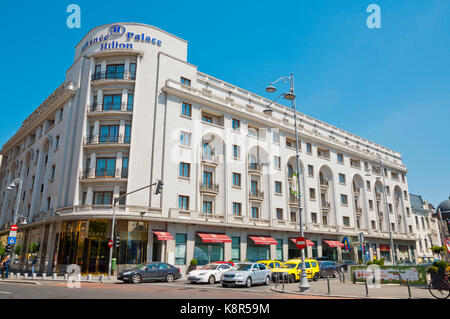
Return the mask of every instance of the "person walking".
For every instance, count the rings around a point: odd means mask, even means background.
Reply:
[[[4,262],[3,262],[5,269],[5,278],[7,279],[9,275],[9,269],[11,261],[10,256],[11,255],[7,255]]]
[[[35,266],[37,262],[37,256],[35,255],[31,265],[32,267],[32,277],[34,276],[35,270]]]

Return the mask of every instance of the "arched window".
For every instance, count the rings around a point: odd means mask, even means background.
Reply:
[[[288,178],[292,178],[293,177],[293,173],[294,173],[292,165],[288,164]]]

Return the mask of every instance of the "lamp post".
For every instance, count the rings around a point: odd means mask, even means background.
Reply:
[[[277,90],[274,85],[278,82],[281,81],[289,83],[290,87],[289,92],[283,93],[268,105],[266,109],[263,112],[268,115],[271,115],[273,111],[270,105],[274,103],[279,97],[284,96],[285,99],[291,101],[292,108],[294,113],[294,124],[295,128],[296,148],[296,157],[297,183],[298,194],[299,204],[299,212],[300,234],[301,237],[304,237],[303,226],[302,210],[301,206],[300,179],[300,170],[299,147],[298,130],[297,125],[296,108],[295,99],[294,76],[292,73],[289,77],[287,76],[282,77],[269,85],[265,90],[269,93],[273,93]],[[301,249],[301,274],[300,279],[299,288],[301,292],[307,292],[310,288],[307,278],[305,263],[305,249]]]
[[[161,192],[163,184],[161,180],[157,180],[157,182],[140,188],[136,190],[130,192],[117,197],[113,200],[113,212],[112,221],[111,238],[113,241],[115,229],[115,218],[118,208],[118,204],[122,198],[124,198],[129,195],[150,187],[156,185],[155,195],[162,193]],[[112,261],[113,249],[115,245],[114,243],[109,249],[109,254],[108,275],[108,279],[110,279],[111,275]]]
[[[392,232],[392,226],[390,220],[390,215],[389,208],[386,195],[386,187],[384,173],[384,168],[381,153],[378,153],[380,172],[381,172],[383,188],[383,196],[385,204],[385,208],[387,217],[389,234],[390,238],[390,248],[391,260],[392,260],[394,265],[395,265],[396,259],[394,248]],[[370,173],[367,169],[367,172],[370,176]],[[376,178],[379,179],[379,177]]]
[[[18,178],[14,179],[12,183],[8,186],[7,185],[7,190],[12,190],[17,187],[18,187],[16,198],[16,203],[13,218],[12,224],[16,226],[17,216],[20,204],[23,180],[22,176]],[[11,252],[11,260],[13,260],[14,256],[14,249],[12,249]]]

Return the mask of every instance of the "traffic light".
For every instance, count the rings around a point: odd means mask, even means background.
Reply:
[[[160,180],[158,180],[157,183],[155,193],[157,195],[161,193],[162,187],[164,185],[162,181]]]
[[[7,244],[5,248],[5,253],[8,254],[11,252],[12,246],[11,244]]]
[[[116,248],[118,248],[120,247],[120,237],[118,236],[116,236],[116,242],[115,240]]]

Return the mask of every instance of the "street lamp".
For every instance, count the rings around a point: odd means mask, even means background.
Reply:
[[[381,153],[378,153],[380,172],[381,172],[383,188],[383,196],[385,204],[385,208],[387,217],[388,227],[390,239],[390,248],[391,260],[392,260],[394,265],[395,265],[396,259],[395,253],[393,249],[394,249],[392,232],[392,226],[390,220],[390,213],[386,195],[386,187],[384,173],[384,168]],[[366,171],[366,176],[370,176],[370,172],[368,168]],[[378,181],[380,178],[378,175],[376,178]]]
[[[299,212],[300,234],[301,237],[304,237],[303,228],[303,223],[301,203],[300,196],[301,198],[300,189],[300,171],[299,146],[298,132],[297,123],[296,112],[295,97],[294,80],[294,76],[292,73],[289,77],[287,76],[282,77],[276,81],[271,83],[266,89],[266,92],[271,93],[276,92],[275,84],[280,81],[287,83],[289,83],[290,87],[289,92],[283,93],[270,103],[263,112],[268,115],[272,114],[273,110],[269,106],[274,103],[279,97],[284,96],[285,99],[291,101],[292,108],[294,113],[294,124],[295,128],[296,148],[296,168],[298,177],[297,180],[297,184],[299,200]],[[301,251],[301,274],[300,279],[299,288],[301,292],[307,292],[310,288],[307,278],[305,263],[305,252],[303,248]]]
[[[136,190],[130,192],[117,197],[113,200],[113,210],[112,223],[111,236],[111,240],[113,240],[115,229],[115,219],[116,213],[118,209],[118,204],[122,198],[124,198],[129,195],[137,192],[142,190],[156,185],[155,195],[161,194],[163,183],[161,180],[157,180],[157,182],[140,188]],[[108,275],[108,279],[110,279],[111,275],[112,261],[113,247],[116,245],[114,244],[110,247],[109,256]],[[142,212],[140,216],[143,216]]]
[[[17,187],[18,187],[18,189],[16,197],[16,204],[13,217],[13,225],[16,225],[17,220],[17,216],[20,204],[21,197],[21,193],[23,181],[22,177],[20,177],[15,179],[14,179],[10,185],[5,189],[10,190],[12,190]],[[11,260],[13,260],[14,256],[14,250],[12,250],[11,253]]]

